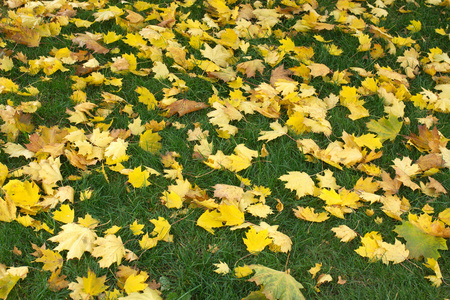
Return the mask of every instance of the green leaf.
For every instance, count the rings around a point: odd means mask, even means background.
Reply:
[[[399,121],[397,117],[391,114],[390,114],[388,120],[384,117],[378,120],[379,121],[372,120],[367,123],[367,128],[368,126],[369,131],[376,133],[381,141],[382,142],[389,139],[389,140],[394,141],[396,137],[402,128],[403,122]]]
[[[293,300],[298,300],[305,299],[303,295],[300,290],[303,288],[302,284],[296,281],[289,273],[277,271],[260,265],[250,265],[249,267],[255,271],[255,275],[248,280],[252,281],[259,285],[263,285],[262,291],[268,299]]]
[[[265,294],[261,291],[252,291],[249,295],[242,299],[243,300],[268,300],[268,299]]]
[[[402,224],[395,227],[394,231],[398,233],[398,235],[406,240],[406,248],[410,251],[409,258],[421,259],[422,257],[429,258],[433,258],[437,260],[440,256],[439,250],[447,250],[446,240],[441,237],[432,236],[425,233],[408,221],[404,221]]]

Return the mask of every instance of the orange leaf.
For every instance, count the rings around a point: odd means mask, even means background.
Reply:
[[[165,108],[167,111],[166,116],[169,117],[173,116],[174,114],[178,113],[180,117],[188,113],[189,113],[203,109],[208,107],[208,105],[202,102],[198,102],[185,99],[181,99],[183,100],[178,100],[173,103],[169,105]]]

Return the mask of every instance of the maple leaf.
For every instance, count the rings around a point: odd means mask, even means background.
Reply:
[[[244,213],[242,212],[234,205],[221,204],[218,209],[219,209],[221,214],[220,216],[220,220],[226,224],[228,226],[233,226],[242,224],[244,221]]]
[[[188,113],[189,113],[203,109],[208,107],[207,103],[200,102],[184,99],[180,100],[178,100],[174,102],[166,107],[165,106],[165,110],[167,110],[166,117],[170,117],[177,113],[180,117]]]
[[[8,197],[4,201],[1,197],[0,200],[0,221],[5,222],[10,222],[16,219],[16,213],[17,209],[12,200]]]
[[[58,252],[47,249],[43,249],[42,252],[42,256],[36,259],[35,262],[40,262],[45,264],[42,268],[44,270],[54,272],[57,270],[55,269],[61,268],[63,264],[63,259],[61,255]]]
[[[311,70],[310,75],[314,77],[323,76],[327,75],[330,71],[330,70],[327,66],[323,64],[314,63],[308,66],[307,67]]]
[[[133,224],[130,225],[130,229],[133,233],[133,235],[138,235],[143,234],[142,228],[143,230],[144,226],[143,224],[139,224],[136,219],[133,223]]]
[[[435,275],[433,275],[425,276],[425,278],[429,279],[433,284],[435,287],[439,287],[442,283],[442,274],[439,265],[435,259],[431,258],[427,258],[425,263],[424,266],[434,271],[435,273]]]
[[[286,80],[289,81],[293,81],[293,79],[288,77],[294,73],[292,71],[288,69],[284,69],[284,65],[283,64],[278,67],[272,70],[270,80],[270,84],[275,87],[275,83],[280,79]]]
[[[29,47],[39,47],[41,36],[38,31],[33,29],[22,26],[15,27],[6,25],[1,23],[0,29],[7,37],[17,43],[25,45]]]
[[[261,140],[266,140],[267,142],[275,139],[283,135],[287,135],[288,130],[287,126],[281,126],[278,122],[278,120],[270,124],[270,128],[274,130],[272,131],[262,131],[260,132],[260,136],[258,137],[258,141]]]
[[[96,233],[91,229],[80,225],[75,223],[71,223],[61,226],[62,230],[57,235],[47,239],[53,242],[57,242],[60,244],[54,249],[58,251],[65,250],[69,250],[67,254],[67,259],[80,258],[85,251],[92,252],[94,247],[94,243],[97,237]]]
[[[145,132],[141,134],[139,142],[139,146],[143,149],[150,152],[151,153],[157,153],[162,147],[161,143],[159,141],[161,140],[161,136],[156,132],[155,133],[151,130],[146,130]]]
[[[282,272],[278,271],[265,267],[261,265],[248,265],[255,273],[248,281],[254,282],[258,285],[262,285],[262,292],[268,299],[291,300],[301,300],[305,298],[299,289],[303,289],[303,285],[297,281],[287,272]]]
[[[64,288],[67,288],[69,284],[70,283],[64,279],[68,277],[65,275],[61,275],[60,277],[61,270],[60,268],[53,272],[52,273],[47,282],[49,283],[49,288],[53,291],[58,291]]]
[[[314,191],[314,186],[315,188],[314,182],[307,173],[295,171],[292,171],[287,174],[279,177],[279,179],[286,182],[286,188],[296,192],[298,199],[306,195],[313,195]]]
[[[151,288],[147,287],[142,293],[137,292],[133,292],[128,295],[129,296],[123,297],[119,297],[118,300],[162,300],[164,299],[160,296],[160,292]]]
[[[206,230],[212,234],[214,234],[214,232],[213,228],[218,228],[223,226],[223,223],[221,219],[221,215],[218,211],[214,210],[212,211],[205,211],[197,220],[197,226],[199,226]]]
[[[394,230],[398,235],[406,240],[406,246],[409,251],[409,257],[419,260],[422,258],[432,258],[437,259],[441,256],[438,250],[448,250],[445,238],[433,236],[425,233],[417,227],[413,225],[410,221],[403,221],[401,225],[397,225]]]
[[[77,283],[73,282],[69,284],[69,289],[73,291],[70,295],[71,298],[78,300],[85,299],[89,299],[100,294],[108,288],[105,284],[106,279],[106,275],[101,277],[97,277],[96,274],[89,269],[87,277],[76,277]]]
[[[95,241],[95,247],[92,251],[92,256],[97,257],[103,257],[99,262],[100,267],[104,268],[108,268],[111,264],[116,263],[120,266],[121,261],[125,254],[125,248],[123,244],[120,236],[118,237],[114,235],[108,235],[104,238],[97,238]]]
[[[142,103],[146,105],[147,105],[147,109],[150,110],[155,109],[158,103],[153,93],[150,92],[147,88],[143,87],[137,87],[135,90],[135,92],[139,94],[138,100]]]
[[[133,187],[138,188],[145,187],[151,184],[148,180],[150,173],[146,170],[142,171],[140,166],[139,166],[129,173],[128,172],[128,177],[129,177],[128,181]]]
[[[265,67],[262,60],[258,59],[254,59],[256,60],[253,60],[241,63],[236,66],[237,70],[243,73],[245,73],[248,78],[254,77],[257,70],[262,75]]]
[[[23,279],[28,276],[27,275],[28,271],[28,267],[11,267],[7,269],[5,265],[1,264],[0,265],[0,298],[5,299],[6,299],[8,295],[17,282],[21,279]]]
[[[271,240],[268,236],[268,231],[266,230],[262,230],[258,232],[257,232],[252,226],[248,232],[246,232],[246,238],[242,239],[247,247],[247,250],[252,254],[257,254],[263,250],[268,245],[272,243],[272,238]]]
[[[161,217],[158,217],[158,219],[154,219],[150,220],[151,223],[155,225],[155,227],[151,234],[157,238],[159,240],[165,241],[167,242],[171,242],[173,238],[173,236],[169,234],[169,233],[171,226],[167,220]]]
[[[224,275],[229,273],[230,271],[230,270],[227,264],[223,262],[219,261],[219,263],[214,263],[213,265],[218,269],[214,270],[215,273]]]
[[[213,62],[219,66],[224,68],[228,67],[229,63],[228,60],[233,57],[233,54],[221,45],[217,45],[213,48],[212,48],[207,44],[205,42],[205,50],[200,50],[202,54],[204,57],[209,59]]]
[[[325,212],[317,213],[314,210],[314,208],[308,207],[303,207],[299,206],[295,209],[293,209],[294,213],[297,218],[312,222],[323,222],[329,219],[329,215]]]
[[[124,285],[124,289],[127,294],[130,294],[134,292],[138,292],[142,291],[149,286],[145,282],[148,278],[148,276],[146,272],[140,272],[138,273],[140,274],[131,274],[126,280]]]
[[[67,224],[68,223],[72,223],[74,219],[74,210],[70,208],[70,206],[66,204],[63,205],[62,204],[59,211],[54,211],[53,216],[53,218],[57,221],[59,221]]]
[[[424,151],[434,153],[439,153],[441,147],[445,148],[448,140],[440,136],[439,132],[436,126],[430,131],[425,125],[418,125],[419,135],[412,133],[408,136],[405,137],[408,138],[408,143],[414,145],[419,151],[424,152]]]
[[[108,49],[100,44],[96,41],[102,39],[102,35],[97,35],[87,32],[84,34],[78,33],[72,40],[72,42],[80,46],[85,46],[89,49],[94,50],[95,53],[105,54],[109,52],[109,49]]]
[[[6,185],[2,186],[6,194],[6,197],[12,200],[16,206],[21,207],[25,209],[29,209],[38,203],[40,196],[39,192],[39,188],[34,182],[26,181],[22,182],[18,180],[14,179],[9,181]]]
[[[346,225],[340,225],[340,226],[332,228],[331,230],[336,234],[336,237],[340,238],[340,241],[346,243],[354,239],[357,235],[357,233]]]
[[[391,114],[390,114],[388,120],[384,117],[377,121],[371,120],[366,124],[369,130],[370,131],[376,133],[381,142],[388,140],[394,141],[396,137],[402,128],[403,122],[399,121],[397,117]]]
[[[235,276],[238,278],[246,277],[247,276],[253,273],[253,270],[247,265],[243,265],[245,266],[239,266],[235,267],[234,272]]]

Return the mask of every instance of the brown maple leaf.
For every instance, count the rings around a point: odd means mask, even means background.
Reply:
[[[443,167],[444,162],[441,154],[435,153],[431,153],[429,154],[420,156],[418,160],[416,162],[419,166],[422,172],[426,171],[432,168],[434,168],[439,169]]]
[[[424,152],[440,153],[439,147],[446,147],[447,141],[444,137],[442,139],[436,126],[430,131],[425,125],[418,125],[419,135],[413,133],[405,138],[408,138],[408,142],[416,147],[419,151]]]
[[[238,71],[245,73],[248,78],[256,76],[255,75],[256,71],[260,71],[258,72],[262,75],[265,67],[262,60],[258,59],[254,59],[256,60],[253,60],[241,63],[236,66]]]
[[[62,139],[69,133],[66,129],[62,130],[55,126],[50,128],[46,127],[41,127],[39,132],[34,133],[29,137],[30,143],[26,144],[27,149],[35,153],[39,152],[43,152],[48,153],[55,157],[62,155],[64,152],[64,148],[66,141]]]
[[[388,173],[384,171],[383,170],[381,175],[382,181],[379,181],[380,187],[386,192],[390,194],[397,194],[400,187],[401,187],[402,183],[401,181],[400,181],[396,178],[392,179]]]
[[[76,34],[76,37],[72,39],[72,42],[76,44],[81,47],[84,46],[89,49],[94,50],[95,53],[98,53],[105,54],[109,52],[109,49],[106,48],[98,43],[97,40],[101,39],[102,37],[88,32],[84,34]]]
[[[192,101],[193,100],[181,99],[183,100],[178,100],[164,108],[167,110],[166,117],[170,117],[177,113],[178,113],[180,117],[188,113],[189,113],[203,109],[208,107],[207,103]]]
[[[293,74],[293,72],[292,71],[288,69],[284,69],[284,65],[282,65],[271,71],[270,84],[273,86],[275,86],[275,82],[280,79],[288,80],[289,81],[294,81],[289,76]]]
[[[8,26],[1,24],[0,27],[0,31],[4,33],[7,37],[17,43],[25,45],[29,47],[38,47],[40,43],[41,36],[37,31],[26,27],[21,27],[23,26],[18,27]]]

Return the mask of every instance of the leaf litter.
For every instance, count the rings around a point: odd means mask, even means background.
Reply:
[[[212,235],[216,228],[227,227],[231,230],[246,230],[242,245],[252,256],[264,251],[290,253],[292,244],[289,230],[263,221],[258,225],[247,221],[248,215],[271,222],[270,187],[253,185],[252,178],[243,178],[237,173],[248,168],[260,157],[271,157],[264,144],[287,137],[294,141],[308,162],[322,161],[327,168],[320,174],[310,175],[300,170],[290,171],[277,179],[298,198],[313,197],[323,208],[298,206],[290,212],[302,222],[324,222],[331,218],[345,219],[348,214],[360,213],[359,208],[379,202],[386,216],[400,222],[393,231],[399,235],[394,244],[385,242],[381,232],[359,232],[343,224],[331,229],[345,244],[359,236],[361,244],[354,252],[373,261],[397,264],[409,259],[424,260],[424,265],[436,274],[425,277],[438,288],[442,283],[442,275],[438,262],[450,236],[450,207],[437,213],[428,203],[418,214],[412,211],[410,200],[400,195],[398,191],[407,189],[435,198],[447,193],[445,187],[432,176],[450,167],[447,133],[438,131],[440,121],[432,113],[450,113],[449,86],[450,58],[441,48],[421,49],[414,38],[423,29],[421,21],[412,20],[401,37],[377,25],[395,9],[392,1],[378,1],[374,4],[338,0],[330,12],[324,13],[317,1],[282,1],[276,4],[242,4],[221,0],[205,0],[202,19],[190,19],[189,9],[195,4],[191,1],[156,4],[141,1],[117,6],[107,1],[95,2],[62,1],[41,2],[12,0],[2,3],[8,15],[1,19],[0,93],[4,99],[14,94],[24,100],[19,104],[8,99],[0,106],[2,149],[11,159],[23,157],[26,163],[14,171],[1,162],[0,171],[3,197],[0,201],[0,222],[14,222],[51,235],[47,247],[35,247],[36,263],[49,272],[48,281],[51,290],[69,289],[71,299],[107,298],[112,299],[162,298],[156,284],[146,284],[149,274],[122,264],[139,259],[140,255],[162,242],[173,242],[177,237],[170,234],[171,224],[162,216],[149,220],[154,226],[153,232],[135,220],[128,227],[139,240],[140,249],[127,249],[116,224],[101,233],[96,226],[101,222],[88,214],[75,220],[78,203],[74,195],[80,193],[80,201],[87,201],[93,191],[77,191],[63,179],[78,180],[93,170],[101,172],[109,183],[105,169],[118,173],[135,189],[150,187],[154,176],[162,176],[171,183],[161,196],[161,204],[172,210],[186,207],[203,210],[196,224]],[[161,154],[163,174],[149,166],[127,167],[132,159],[129,146],[136,142],[141,149],[155,155],[159,154],[165,142],[159,133],[177,122],[142,120],[135,109],[144,104],[149,111],[161,109],[163,118],[178,117],[204,110],[219,139],[238,137],[248,115],[258,114],[270,120],[270,130],[260,129],[258,140],[262,146],[260,152],[238,143],[230,156],[218,150],[199,122],[186,140],[194,145],[193,157],[202,161],[211,171],[224,170],[237,176],[241,186],[216,183],[213,195],[186,178],[177,152]],[[75,71],[66,79],[72,81],[72,106],[65,111],[70,127],[35,127],[34,114],[45,108],[39,100],[40,90],[10,75],[12,69],[26,77],[52,81],[52,75]],[[322,33],[339,31],[358,41],[358,46],[351,51],[365,53],[374,60],[386,56],[397,56],[398,69],[376,63],[372,70],[351,66],[344,70],[335,70],[316,59],[314,47],[298,45],[296,34],[311,34],[330,56],[341,56],[345,51],[333,40],[325,40]],[[261,286],[261,290],[250,294],[246,299],[303,299],[302,286],[290,273],[255,264],[235,267],[235,275],[239,278],[255,273],[249,280]],[[345,132],[323,147],[310,137],[330,138],[334,124],[329,112],[336,107],[346,108],[348,118],[354,121],[364,119],[367,132],[356,135]],[[96,258],[100,268],[119,267],[115,278],[98,277],[92,270],[77,277],[75,282],[65,281],[64,261],[88,256]],[[6,298],[17,282],[26,278],[30,266],[13,267],[0,264],[0,298]],[[128,103],[119,92],[133,76],[154,78],[165,83],[165,89],[152,91],[142,86],[135,88],[135,103]],[[416,161],[407,156],[395,158],[389,167],[379,163],[385,149],[398,140],[422,153]],[[185,93],[191,88],[183,75],[212,84],[212,95],[202,102],[185,98]],[[428,111],[429,116],[418,120],[421,125],[407,136],[400,136],[401,129],[411,122],[404,109],[409,106]],[[38,47],[54,39],[64,40],[71,46],[51,50],[47,56],[34,57],[21,51],[25,47]],[[339,187],[333,173],[335,169],[357,171],[362,175],[353,187]],[[423,88],[415,94],[410,93],[410,81],[420,75],[429,76],[436,84],[432,90]],[[384,116],[372,119],[365,102],[374,95],[383,100]],[[313,80],[331,84],[341,89],[324,97],[312,84]],[[117,109],[130,120],[127,128],[115,128],[112,112]],[[106,23],[118,25],[122,31],[97,32],[89,27]],[[211,271],[223,275],[230,273],[227,263],[219,261]],[[61,160],[67,161],[78,171],[70,175],[61,169]],[[35,216],[49,212],[58,225],[38,220]],[[315,289],[333,280],[329,274],[320,274]],[[253,42],[268,37],[277,41],[277,46]],[[101,99],[93,99],[87,89],[101,89]],[[449,39],[448,28],[435,28],[435,33]],[[448,7],[448,1],[427,1],[427,5]],[[83,11],[91,11],[92,18],[85,20],[76,17]],[[295,21],[289,31],[280,30],[288,19]],[[322,265],[316,264],[317,270],[309,270],[314,278]],[[294,61],[294,66],[285,69],[286,61]],[[69,28],[73,34],[63,34],[63,28]],[[278,200],[277,210],[283,210],[283,203]],[[121,53],[123,45],[132,51]],[[339,275],[338,284],[346,284]],[[401,7],[399,13],[409,13]]]

